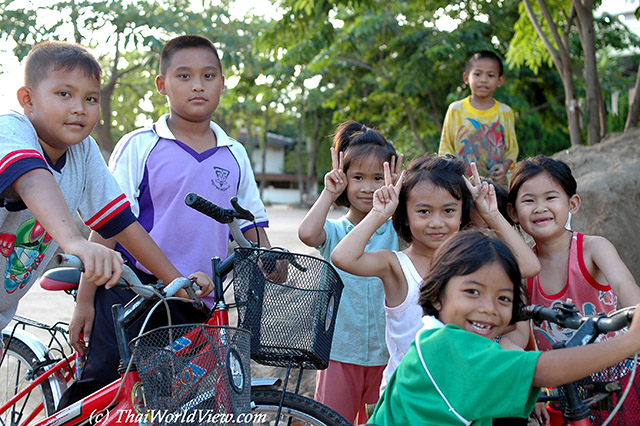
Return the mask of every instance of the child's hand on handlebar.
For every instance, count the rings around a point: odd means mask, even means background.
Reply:
[[[208,295],[214,290],[214,285],[212,279],[208,275],[203,272],[198,271],[188,276],[189,279],[195,279],[195,283],[200,287],[200,290],[197,290],[196,293],[200,298],[206,297]]]
[[[122,269],[123,259],[119,253],[101,244],[90,242],[81,238],[79,241],[69,244],[65,248],[65,253],[75,255],[80,258],[84,266],[84,275],[87,280],[99,285],[105,285],[109,288],[116,284],[122,273]]]

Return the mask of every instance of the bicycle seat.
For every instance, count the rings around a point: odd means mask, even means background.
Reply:
[[[80,281],[81,271],[75,268],[69,267],[57,267],[59,268],[54,268],[47,271],[40,277],[40,285],[43,289],[51,291],[58,291],[71,290],[78,287],[79,281]]]

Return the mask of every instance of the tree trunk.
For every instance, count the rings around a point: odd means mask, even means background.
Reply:
[[[416,140],[425,154],[428,150],[428,146],[427,148],[425,141],[420,136],[417,129],[417,125],[414,117],[412,109],[406,99],[403,99],[403,103],[405,107],[411,130]]]
[[[624,129],[625,132],[629,130],[638,126],[638,122],[640,118],[640,67],[639,65],[636,80],[634,87],[634,92],[633,97],[629,99],[629,110]]]
[[[304,100],[300,104],[300,116],[298,120],[298,134],[296,146],[297,152],[297,177],[299,196],[299,201],[301,205],[304,200],[305,186],[303,170],[303,153],[304,137],[303,130],[305,109],[304,108]]]
[[[595,43],[593,17],[593,1],[586,0],[574,0],[572,1],[578,20],[578,31],[585,59],[585,79],[587,96],[588,136],[588,145],[593,145],[600,142],[600,141],[607,131],[606,112],[602,95],[602,90],[599,82],[595,50]]]
[[[552,59],[555,66],[562,80],[565,93],[565,107],[567,114],[570,134],[571,146],[581,145],[579,106],[576,99],[572,65],[569,50],[569,43],[568,30],[572,24],[573,13],[570,13],[566,31],[561,36],[550,12],[545,0],[538,0],[538,4],[550,30],[556,46],[555,47],[543,29],[535,14],[531,5],[530,0],[522,0],[528,16],[536,32],[543,42]]]
[[[259,185],[261,198],[263,198],[263,194],[266,184],[266,177],[267,169],[266,160],[267,156],[268,136],[269,117],[269,113],[268,108],[265,112],[264,125],[262,141],[262,153],[261,151],[262,159],[262,171]]]
[[[580,129],[580,109],[576,98],[573,80],[571,77],[564,77],[562,78],[565,94],[565,107],[567,115],[569,127],[571,146],[577,146],[582,144]]]
[[[321,125],[321,121],[316,112],[314,115],[314,128],[313,133],[311,139],[311,146],[309,150],[309,156],[307,164],[307,174],[306,181],[305,194],[311,195],[314,199],[316,194],[312,192],[314,187],[314,183],[316,172],[316,161],[317,155],[319,148],[319,132]]]
[[[114,85],[108,84],[101,88],[100,100],[101,116],[102,118],[97,125],[94,130],[95,139],[97,140],[98,144],[102,150],[111,153],[114,147],[114,143],[111,125],[112,110],[111,107],[111,101],[115,87]]]

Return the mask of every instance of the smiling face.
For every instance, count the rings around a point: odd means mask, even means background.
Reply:
[[[359,157],[353,160],[348,169],[346,174],[347,180],[347,197],[350,205],[349,212],[347,216],[353,223],[358,223],[373,207],[373,193],[384,184],[384,171],[382,162],[377,161],[377,156],[371,155],[369,156]],[[358,216],[358,219],[353,216]]]
[[[77,144],[87,138],[97,123],[100,116],[100,82],[95,78],[87,75],[85,71],[77,67],[71,70],[63,69],[50,72],[35,88],[29,87],[21,87],[18,92],[18,99],[26,114],[36,130],[41,145],[51,160],[55,163],[70,146]]]
[[[162,76],[158,76],[156,80],[156,86],[159,92],[168,97],[172,117],[192,122],[209,121],[219,103],[220,97],[224,92],[224,76],[222,75],[218,59],[211,50],[203,47],[191,47],[178,50],[172,55],[171,60]]]
[[[444,188],[427,181],[414,187],[409,194],[407,200],[407,216],[412,238],[412,244],[421,244],[430,251],[435,251],[446,239],[459,230],[462,216],[462,201],[455,198]]]
[[[463,73],[463,81],[470,86],[472,97],[479,99],[488,99],[492,97],[495,90],[503,84],[505,77],[500,75],[500,68],[498,63],[494,60],[486,58],[476,59],[472,64],[468,72]]]
[[[530,235],[538,242],[558,237],[568,232],[565,228],[569,212],[577,213],[581,201],[578,195],[569,197],[561,185],[547,173],[543,172],[525,181],[519,189],[514,203],[515,213],[512,208],[512,219],[519,224],[526,233]]]
[[[512,315],[514,295],[514,285],[502,266],[499,262],[495,261],[483,266],[472,273],[465,275],[457,275],[450,278],[445,288],[440,302],[434,304],[439,320],[446,324],[452,324],[457,325],[467,331],[492,339],[502,334],[511,321]]]

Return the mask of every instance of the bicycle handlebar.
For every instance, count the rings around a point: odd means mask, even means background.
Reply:
[[[117,285],[119,287],[129,288],[137,294],[147,299],[151,298],[158,295],[158,291],[153,286],[143,284],[133,270],[126,265],[122,265],[122,276]],[[161,290],[165,297],[172,297],[181,289],[191,287],[192,281],[188,278],[182,277],[178,277]],[[80,258],[74,255],[62,254],[55,255],[55,261],[58,266],[72,267],[84,272],[84,266]],[[201,303],[193,291],[186,291],[192,297],[196,296],[195,303]]]
[[[566,328],[577,329],[584,323],[588,321],[592,321],[596,330],[601,334],[605,334],[610,332],[619,330],[629,325],[634,315],[635,307],[624,308],[611,313],[609,316],[581,316],[577,311],[564,308],[549,308],[538,305],[529,305],[524,308],[522,312],[524,318],[539,321],[547,320]]]
[[[235,218],[251,221],[255,219],[253,214],[239,205],[237,197],[233,197],[230,201],[234,209],[225,209],[217,205],[195,193],[190,193],[186,195],[185,200],[186,205],[208,216],[221,223],[231,223]]]
[[[212,218],[220,223],[228,224],[230,228],[232,236],[239,246],[246,247],[252,247],[252,243],[247,240],[234,219],[243,219],[252,222],[255,218],[251,212],[241,207],[238,203],[237,197],[233,197],[230,201],[233,209],[226,209],[217,205],[195,193],[188,193],[185,198],[185,204],[190,207]]]

